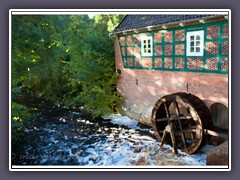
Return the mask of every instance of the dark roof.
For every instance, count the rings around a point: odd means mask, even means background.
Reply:
[[[114,33],[130,30],[142,28],[150,26],[154,26],[165,25],[177,22],[182,22],[204,18],[212,16],[216,16],[214,15],[126,15],[124,19],[122,21],[115,29],[113,32]]]

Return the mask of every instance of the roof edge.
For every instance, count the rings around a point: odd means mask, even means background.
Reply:
[[[214,18],[219,17],[224,17],[224,19],[226,15],[211,15],[213,16],[204,17],[188,20],[183,21],[179,22],[168,23],[154,26],[147,26],[142,28],[132,29],[121,31],[113,32],[109,34],[110,37],[114,35],[124,33],[122,34],[133,32],[139,30],[137,31],[142,31],[146,30],[151,31],[151,29],[156,28],[156,29],[164,26],[175,25],[179,24],[180,23],[192,22],[201,20],[205,20]],[[119,26],[128,15],[126,15],[124,19],[119,24],[115,29]],[[162,29],[164,29],[163,27]]]

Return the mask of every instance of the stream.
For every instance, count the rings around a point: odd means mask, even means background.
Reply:
[[[160,149],[160,144],[153,135],[153,131],[150,127],[140,124],[136,121],[125,116],[117,115],[113,115],[106,118],[99,117],[94,119],[81,108],[73,110],[67,107],[57,106],[49,102],[40,99],[36,99],[23,104],[36,109],[38,114],[30,121],[24,129],[24,137],[16,143],[12,144],[12,165],[66,165],[89,166],[137,166],[141,165],[148,166],[161,166],[165,165],[176,166],[205,166],[206,160],[206,153],[200,152],[191,156],[181,151],[178,155],[174,154],[170,145],[164,145]]]

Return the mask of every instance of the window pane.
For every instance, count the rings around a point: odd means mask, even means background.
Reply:
[[[148,37],[143,37],[141,43],[142,41],[141,47],[142,45],[142,53],[148,56],[149,53],[152,53],[152,48],[153,48],[152,44],[152,40],[150,36]]]
[[[187,37],[186,42],[187,40],[186,55],[189,56],[203,56],[204,52],[203,54],[204,36],[204,31],[202,30],[195,30],[197,31],[193,31],[187,32]]]

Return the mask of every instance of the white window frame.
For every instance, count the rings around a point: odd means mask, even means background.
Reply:
[[[204,30],[199,30],[201,31],[195,31],[187,32],[187,45],[186,52],[187,50],[186,55],[189,56],[203,56],[204,54]],[[194,36],[194,40],[193,38]]]
[[[153,52],[153,40],[152,36],[142,36],[141,39],[141,55],[144,56],[152,56]],[[145,44],[146,46],[146,52],[144,52],[145,47],[144,49]],[[149,49],[149,45],[150,43],[150,47]],[[150,49],[150,53],[149,51]]]

